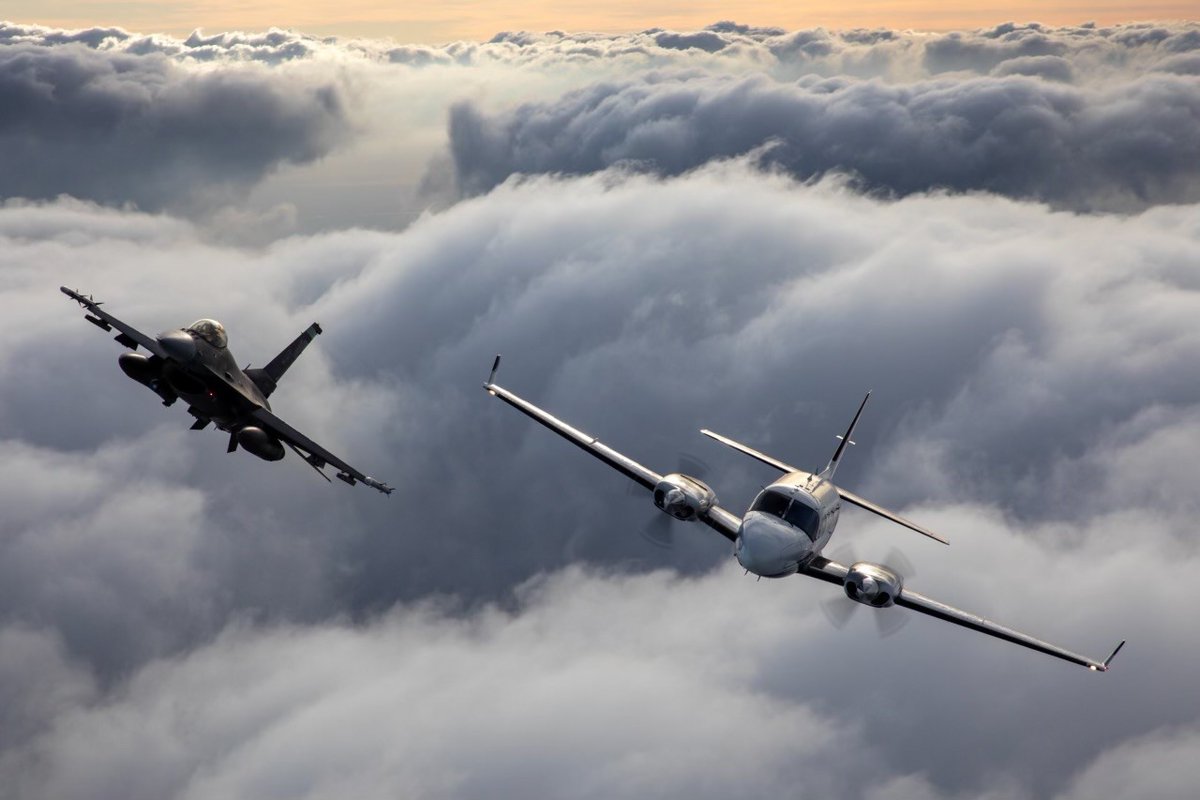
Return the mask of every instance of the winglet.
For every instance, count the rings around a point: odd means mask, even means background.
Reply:
[[[493,363],[489,377],[487,381],[484,385],[484,388],[490,392],[501,361],[501,355],[497,354]]]
[[[1103,672],[1108,671],[1109,666],[1113,659],[1126,643],[1126,641],[1122,640],[1103,662],[1098,666],[1089,667],[1094,671],[1099,671]]]

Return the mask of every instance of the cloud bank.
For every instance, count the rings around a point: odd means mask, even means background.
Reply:
[[[450,144],[458,189],[468,194],[486,191],[514,174],[549,173],[581,174],[620,165],[672,175],[697,167],[713,159],[745,154],[761,148],[761,162],[805,180],[833,172],[851,172],[868,189],[900,195],[936,189],[991,192],[1078,210],[1136,211],[1162,203],[1196,202],[1200,195],[1200,81],[1190,76],[1161,75],[1102,89],[1080,89],[1022,75],[896,85],[842,78],[782,83],[762,75],[743,78],[663,74],[598,85],[566,95],[556,102],[529,104],[495,115],[482,114],[469,103],[456,106],[450,115]]]
[[[1131,218],[1085,218],[988,197],[916,197],[892,203],[864,198],[835,183],[806,187],[734,162],[666,181],[614,174],[507,186],[395,234],[351,232],[288,240],[258,253],[206,244],[178,221],[81,207],[13,206],[0,214],[10,286],[4,303],[18,332],[6,340],[0,421],[21,434],[9,463],[48,465],[27,480],[50,493],[43,510],[9,532],[10,614],[45,613],[57,579],[32,579],[68,555],[37,555],[47,546],[85,554],[111,525],[89,507],[151,474],[166,485],[130,489],[130,498],[163,493],[160,541],[173,554],[143,590],[195,580],[210,601],[181,609],[189,624],[163,619],[163,641],[144,636],[149,652],[166,652],[240,608],[280,619],[311,620],[331,612],[365,613],[436,591],[492,599],[535,572],[578,561],[704,569],[726,556],[722,541],[685,535],[674,554],[656,552],[635,535],[652,513],[644,498],[625,497],[623,481],[492,403],[477,388],[495,351],[507,353],[503,382],[648,464],[670,468],[682,448],[709,462],[725,503],[739,509],[767,477],[751,463],[705,446],[694,430],[707,425],[803,465],[822,461],[862,390],[876,392],[846,483],[898,507],[974,501],[1034,526],[1069,521],[1068,539],[1126,510],[1109,492],[1116,485],[1182,541],[1190,532],[1191,493],[1162,491],[1180,484],[1176,461],[1154,458],[1163,446],[1185,458],[1196,435],[1197,390],[1186,367],[1197,357],[1190,269],[1198,247],[1190,209],[1169,207]],[[207,314],[224,319],[239,359],[259,364],[315,318],[328,331],[276,396],[279,413],[367,471],[401,487],[391,502],[374,502],[336,486],[295,492],[313,478],[295,462],[272,466],[226,456],[214,437],[183,431],[183,421],[114,369],[115,347],[90,331],[42,275],[96,292],[116,314],[154,331]],[[97,640],[67,634],[71,650],[109,667],[138,660],[115,633]],[[68,597],[47,622],[65,631],[89,628],[66,620],[103,609],[86,592]],[[63,459],[79,462],[80,477],[63,482],[52,477]],[[281,557],[303,581],[273,580]],[[835,352],[842,367],[817,380],[815,371]],[[79,521],[58,493],[81,497]],[[210,280],[198,287],[191,277],[204,265]]]
[[[1005,646],[931,624],[914,624],[882,643],[863,625],[832,635],[815,605],[822,587],[744,580],[732,566],[700,579],[684,579],[662,572],[636,577],[569,571],[522,586],[512,610],[489,607],[465,616],[430,603],[398,609],[361,627],[339,624],[261,629],[238,624],[192,653],[150,664],[111,699],[98,703],[78,675],[59,691],[73,690],[86,701],[62,710],[44,731],[0,760],[0,774],[15,795],[72,798],[383,797],[396,795],[469,798],[521,794],[535,797],[686,796],[776,796],[801,782],[812,792],[859,797],[1081,797],[1113,780],[1145,797],[1170,797],[1197,776],[1180,761],[1196,738],[1195,728],[1169,726],[1122,741],[1112,726],[1137,731],[1149,716],[1131,703],[1096,702],[1137,688],[1137,663],[1101,679],[1039,663],[1005,667]],[[969,669],[928,692],[912,692],[931,670],[930,651]],[[929,731],[918,747],[900,741],[907,730]],[[1140,636],[1148,644],[1165,634],[1157,625]],[[1006,533],[995,553],[1021,546]],[[965,718],[988,719],[987,726],[964,724]]]
[[[19,43],[0,45],[0,189],[5,197],[48,198],[63,194],[116,205],[131,203],[148,210],[205,206],[240,192],[283,164],[310,162],[326,154],[349,134],[346,88],[332,80],[296,80],[300,76],[248,65],[214,71],[185,66],[161,56],[97,50],[69,42],[50,46]]]
[[[477,67],[506,64],[533,67],[599,66],[603,62],[624,62],[631,67],[698,66],[739,66],[795,76],[805,73],[914,80],[945,73],[988,74],[999,69],[1010,69],[1032,59],[1061,59],[1087,68],[1071,74],[1075,80],[1094,81],[1118,75],[1167,70],[1200,45],[1200,27],[1194,22],[1049,27],[1038,23],[1006,23],[985,29],[939,33],[873,29],[832,30],[816,28],[795,31],[723,21],[697,31],[677,31],[660,28],[621,34],[554,31],[550,32],[504,31],[485,42],[458,41],[441,45],[398,45],[382,40],[317,37],[294,31],[195,33],[185,39],[105,27],[69,31],[34,25],[0,23],[0,42],[50,46],[78,44],[102,51],[165,55],[176,59],[214,62],[257,61],[272,63],[312,59],[365,60],[422,68],[434,66]]]
[[[0,121],[4,197],[49,198],[64,194],[117,206],[164,209],[207,222],[213,235],[264,241],[289,233],[355,226],[401,229],[426,210],[487,189],[515,173],[596,171],[616,163],[672,174],[771,144],[769,163],[802,178],[834,171],[856,173],[871,188],[901,194],[933,188],[992,191],[1075,209],[1134,211],[1160,202],[1194,202],[1197,51],[1200,35],[1195,24],[1051,28],[1033,24],[938,35],[883,30],[793,31],[719,23],[701,31],[648,30],[624,35],[504,32],[487,42],[457,42],[438,47],[314,37],[291,31],[196,33],[184,39],[105,28],[70,31],[0,22],[0,86],[7,97]]]
[[[1143,797],[1186,796],[1200,714],[1185,665],[1199,657],[1189,621],[1200,426],[1196,197],[1184,129],[1193,117],[1195,25],[1054,29],[1020,25],[940,37],[882,31],[782,32],[721,23],[701,32],[647,31],[625,37],[516,33],[424,50],[279,32],[162,37],[2,26],[4,76],[47,137],[35,156],[67,151],[112,193],[98,197],[47,170],[41,202],[8,198],[0,209],[0,508],[0,797],[607,796],[780,796],[802,781],[822,796],[1079,798],[1118,784]],[[951,536],[942,549],[862,514],[847,513],[836,540],[884,562],[898,545],[918,567],[914,588],[1096,656],[1130,636],[1115,670],[1101,677],[923,618],[881,643],[868,616],[832,631],[820,609],[838,593],[804,579],[753,582],[732,568],[724,539],[682,525],[669,552],[636,535],[656,512],[619,477],[478,389],[495,352],[506,353],[500,382],[648,465],[670,470],[683,452],[704,462],[725,506],[739,512],[771,473],[696,434],[706,425],[804,467],[823,463],[865,389],[875,392],[841,476],[847,485]],[[117,353],[55,289],[63,283],[96,293],[117,316],[152,332],[211,315],[226,323],[239,361],[260,364],[315,319],[326,329],[272,398],[279,414],[357,466],[399,487],[392,498],[321,482],[293,457],[272,465],[238,454],[119,373]],[[245,228],[270,217],[270,197],[346,206],[349,221],[375,202],[356,178],[429,162],[452,144],[480,192],[390,232],[336,225],[317,235],[264,235],[252,249],[214,236],[215,218]],[[105,154],[127,135],[80,137],[73,129],[93,113],[145,135],[144,181],[180,175],[204,160],[207,177],[157,202]],[[185,121],[249,97],[246,162],[223,136],[237,124],[199,125],[204,142],[143,132],[144,120]],[[258,116],[301,121],[295,137],[255,149]],[[214,192],[232,205],[206,217],[193,204]]]

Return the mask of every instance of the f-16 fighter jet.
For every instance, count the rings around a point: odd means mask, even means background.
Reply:
[[[841,587],[849,599],[884,614],[893,605],[973,630],[1103,673],[1124,642],[1100,662],[940,602],[910,589],[896,568],[864,561],[845,565],[824,557],[823,551],[834,532],[844,502],[857,506],[942,543],[947,541],[931,531],[834,484],[834,474],[867,400],[863,401],[828,464],[820,471],[812,474],[706,429],[702,433],[776,470],[781,475],[762,490],[742,516],[734,514],[719,505],[712,489],[696,478],[679,473],[661,474],[640,464],[495,383],[499,355],[483,389],[620,472],[652,493],[655,506],[672,519],[705,524],[733,543],[734,556],[747,571],[766,578],[803,575]]]
[[[119,365],[128,376],[153,390],[167,407],[182,399],[195,420],[191,428],[198,431],[212,424],[229,434],[228,452],[234,452],[239,446],[262,459],[273,462],[284,458],[285,444],[329,481],[323,467],[330,464],[337,469],[336,477],[349,484],[360,482],[389,495],[394,489],[354,468],[272,414],[268,400],[284,373],[322,329],[314,323],[263,368],[242,370],[229,350],[226,331],[220,323],[211,319],[200,319],[185,328],[165,331],[152,338],[104,311],[93,298],[62,286],[61,291],[85,308],[85,319],[105,331],[118,330],[115,340],[131,350],[118,356]]]

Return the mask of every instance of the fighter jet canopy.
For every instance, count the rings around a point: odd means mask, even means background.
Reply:
[[[216,348],[225,348],[227,344],[227,334],[222,324],[212,319],[200,319],[189,326],[186,330],[195,334]]]

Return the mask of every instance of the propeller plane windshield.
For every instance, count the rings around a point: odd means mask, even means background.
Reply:
[[[863,400],[828,464],[818,473],[805,472],[759,451],[708,430],[702,433],[777,470],[782,475],[763,489],[740,517],[720,506],[713,490],[699,479],[680,473],[660,474],[636,462],[495,383],[500,360],[498,355],[483,389],[620,472],[652,493],[655,507],[676,520],[702,522],[733,543],[735,557],[747,571],[768,579],[800,574],[839,586],[851,600],[877,610],[899,607],[955,624],[1104,673],[1124,641],[1100,662],[940,602],[909,589],[897,568],[869,562],[841,564],[822,555],[834,531],[844,502],[855,505],[946,545],[948,540],[931,531],[834,484],[833,478],[869,396]]]
[[[135,329],[103,310],[99,301],[63,286],[61,291],[84,307],[86,320],[105,331],[118,330],[115,340],[130,350],[119,355],[118,363],[126,375],[154,391],[166,407],[184,399],[193,418],[192,430],[200,430],[212,424],[229,435],[227,453],[242,448],[267,462],[283,459],[286,445],[325,478],[324,467],[331,464],[337,470],[336,477],[351,485],[360,482],[388,495],[393,488],[360,472],[273,414],[268,399],[289,367],[322,329],[315,322],[263,368],[242,370],[228,348],[228,336],[222,324],[212,319],[201,319],[184,328],[167,331],[152,337]]]

